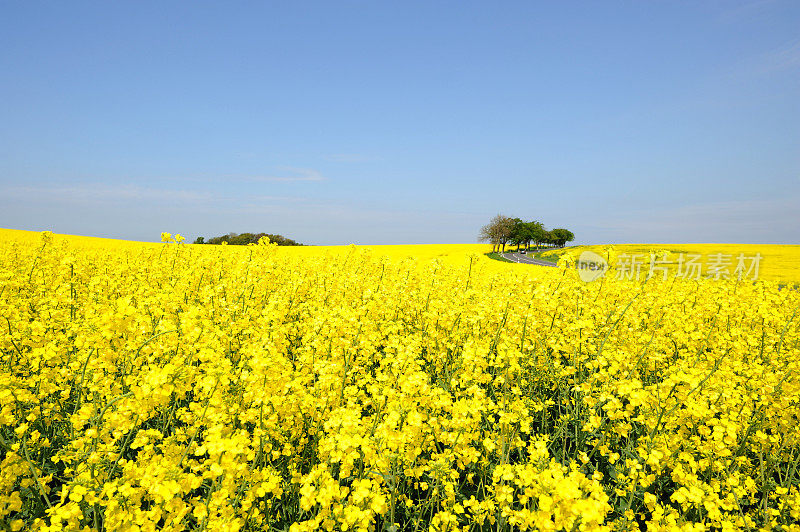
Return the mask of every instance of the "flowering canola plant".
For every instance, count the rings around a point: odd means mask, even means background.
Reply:
[[[800,293],[770,281],[683,279],[635,281],[606,276],[593,283],[582,283],[574,270],[508,265],[469,253],[417,259],[360,248],[285,250],[265,242],[247,247],[186,245],[167,233],[159,245],[0,231],[0,526],[12,530],[559,530],[800,530]]]

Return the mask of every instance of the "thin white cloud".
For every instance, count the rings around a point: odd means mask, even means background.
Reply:
[[[333,154],[326,157],[327,160],[333,162],[352,163],[369,162],[377,160],[376,158],[368,155],[353,153],[340,153],[338,154]]]
[[[119,185],[111,185],[95,183],[73,185],[13,186],[0,189],[5,197],[20,200],[57,200],[74,202],[79,201],[155,201],[162,200],[188,202],[197,202],[210,200],[214,197],[210,192],[198,191],[165,189],[123,184]]]
[[[769,72],[787,70],[800,67],[800,40],[797,40],[788,42],[781,46],[767,52],[763,55],[760,62],[765,70]]]
[[[74,185],[6,186],[0,186],[0,197],[17,203],[32,204],[75,204],[88,205],[130,203],[161,205],[166,203],[185,207],[222,210],[237,209],[243,204],[264,206],[275,205],[297,205],[307,202],[307,198],[297,197],[245,193],[241,195],[223,194],[202,190],[193,190],[171,189],[124,184],[114,185],[99,183],[83,183]]]
[[[671,242],[772,242],[797,243],[800,239],[800,232],[797,228],[797,206],[800,202],[800,198],[782,198],[763,200],[748,200],[701,203],[654,210],[632,210],[610,215],[591,224],[593,228],[605,231],[613,238],[624,240]]]
[[[793,71],[800,68],[800,40],[796,39],[784,43],[779,46],[750,55],[731,65],[727,71],[727,81],[744,81]]]
[[[751,22],[755,19],[768,15],[777,3],[776,0],[751,0],[737,4],[733,2],[726,4],[729,8],[725,9],[720,13],[719,18],[720,22],[727,23]]]
[[[280,175],[251,176],[239,178],[244,181],[261,182],[319,182],[327,179],[317,170],[309,168],[281,167],[279,169]]]

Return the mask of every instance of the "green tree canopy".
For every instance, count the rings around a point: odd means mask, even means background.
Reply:
[[[203,237],[198,237],[195,241],[196,244],[208,244],[219,245],[225,242],[230,245],[241,245],[256,244],[263,237],[267,237],[271,243],[275,243],[280,246],[302,246],[302,244],[278,234],[271,234],[263,233],[244,233],[240,234],[234,233],[229,233],[225,235],[209,238],[205,243]]]
[[[542,222],[536,221],[524,221],[520,218],[498,214],[486,225],[482,227],[479,236],[479,241],[492,243],[494,251],[500,250],[504,252],[506,244],[516,245],[518,250],[523,244],[527,249],[533,244],[537,247],[544,245],[558,246],[563,247],[566,243],[574,240],[574,234],[569,230],[562,228],[547,230]]]

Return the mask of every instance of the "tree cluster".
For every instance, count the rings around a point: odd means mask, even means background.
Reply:
[[[229,245],[241,245],[256,244],[263,237],[267,237],[271,243],[275,243],[280,246],[302,246],[303,244],[297,242],[292,239],[277,234],[257,233],[244,233],[240,234],[234,233],[229,233],[225,235],[209,238],[207,242],[203,237],[198,237],[193,244],[208,244],[221,245],[224,241]]]
[[[491,219],[489,223],[481,228],[479,236],[479,241],[492,243],[494,251],[504,252],[506,245],[516,245],[518,250],[522,246],[529,250],[532,244],[536,247],[562,247],[568,242],[574,240],[574,234],[569,230],[562,228],[557,228],[549,230],[539,221],[524,221],[519,218],[514,218],[499,214]]]

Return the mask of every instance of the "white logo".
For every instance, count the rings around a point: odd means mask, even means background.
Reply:
[[[578,274],[581,280],[585,282],[591,282],[601,277],[606,274],[609,268],[608,262],[600,255],[592,251],[584,250],[580,255],[576,263],[576,267],[578,270]]]

